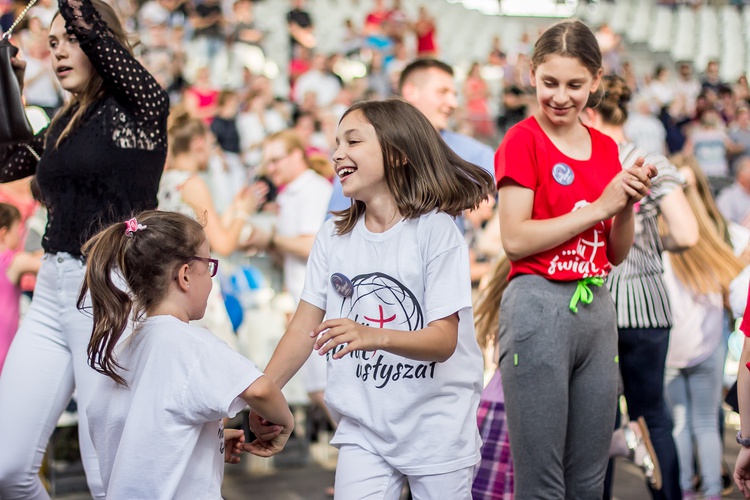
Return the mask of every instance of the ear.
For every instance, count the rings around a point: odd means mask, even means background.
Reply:
[[[601,82],[603,75],[603,70],[604,69],[600,68],[595,76],[591,86],[590,93],[593,94],[598,88],[601,83]]]
[[[402,95],[403,99],[409,102],[412,102],[417,99],[419,94],[419,90],[415,84],[411,83],[405,83],[402,89]]]
[[[535,74],[535,69],[532,65],[529,72],[530,78],[530,83],[532,87],[536,87]]]
[[[184,264],[178,269],[177,279],[176,277],[178,287],[184,292],[187,293],[190,287],[190,267],[188,264]]]

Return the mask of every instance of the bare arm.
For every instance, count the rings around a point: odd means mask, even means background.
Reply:
[[[182,190],[183,199],[199,217],[205,216],[205,231],[212,251],[224,256],[231,254],[238,246],[239,237],[244,223],[241,217],[232,218],[231,223],[225,227],[215,208],[209,189],[205,182],[197,176],[193,176],[184,183]]]
[[[634,240],[634,216],[632,204],[628,204],[621,212],[614,217],[608,239],[607,252],[607,258],[612,265],[618,265],[624,261],[628,254]]]
[[[656,175],[656,168],[643,164],[643,160],[639,159],[634,167],[620,172],[613,178],[596,201],[577,210],[554,218],[536,220],[531,218],[534,199],[534,191],[509,181],[500,186],[498,208],[500,216],[503,246],[510,260],[513,261],[554,248],[600,222],[618,216],[613,223],[613,229],[610,233],[608,256],[615,265],[625,258],[632,242],[632,205],[646,195],[650,186],[650,178]]]
[[[310,335],[313,330],[320,325],[324,317],[325,311],[301,300],[293,317],[284,335],[277,346],[272,357],[264,371],[279,387],[283,387],[302,366],[312,352],[315,338]]]
[[[19,252],[12,260],[6,272],[6,274],[10,282],[14,284],[18,284],[22,275],[26,273],[37,273],[41,265],[41,255],[24,252]]]
[[[506,182],[501,185],[499,192],[498,209],[503,247],[510,260],[514,261],[554,248],[567,241],[599,222],[608,218],[606,213],[597,204],[591,204],[573,212],[555,218],[535,220],[531,218],[534,199],[534,191],[511,182]]]
[[[667,226],[668,233],[662,236],[662,242],[665,249],[671,252],[677,252],[685,250],[693,246],[697,243],[699,238],[698,223],[682,189],[676,188],[662,198],[660,205],[663,218]]]
[[[454,313],[448,317],[430,322],[427,327],[407,334],[401,330],[382,329],[365,326],[346,318],[328,320],[319,325],[313,332],[316,336],[323,333],[314,346],[323,355],[340,345],[346,344],[342,349],[335,351],[334,359],[338,359],[351,352],[358,350],[373,351],[381,349],[414,360],[444,362],[452,356],[456,348],[458,335],[458,314]]]
[[[286,401],[278,386],[267,376],[262,376],[254,381],[240,396],[257,413],[264,418],[291,431],[294,426],[294,420]]]

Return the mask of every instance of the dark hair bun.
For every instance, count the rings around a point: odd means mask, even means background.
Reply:
[[[613,125],[620,125],[624,124],[628,116],[628,105],[632,94],[630,89],[623,78],[615,75],[609,75],[604,77],[602,81],[603,97],[597,109],[606,123]]]

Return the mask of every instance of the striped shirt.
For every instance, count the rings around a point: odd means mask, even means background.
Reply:
[[[630,168],[638,158],[643,157],[646,164],[654,165],[658,170],[658,174],[652,181],[651,191],[637,206],[635,217],[635,240],[627,257],[620,265],[613,268],[606,281],[615,302],[619,328],[669,328],[672,324],[672,314],[668,294],[663,277],[664,268],[661,257],[663,247],[659,234],[657,222],[662,198],[674,189],[681,189],[686,180],[663,155],[645,152],[631,143],[621,143],[619,147],[619,159],[624,169]]]

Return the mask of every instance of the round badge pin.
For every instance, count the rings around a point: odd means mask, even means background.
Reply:
[[[353,285],[351,281],[344,275],[340,273],[335,273],[330,277],[330,281],[335,291],[341,296],[345,298],[351,297],[353,293]]]
[[[565,186],[567,186],[573,183],[575,176],[570,166],[564,163],[558,163],[553,166],[552,173],[553,177],[558,184]]]

